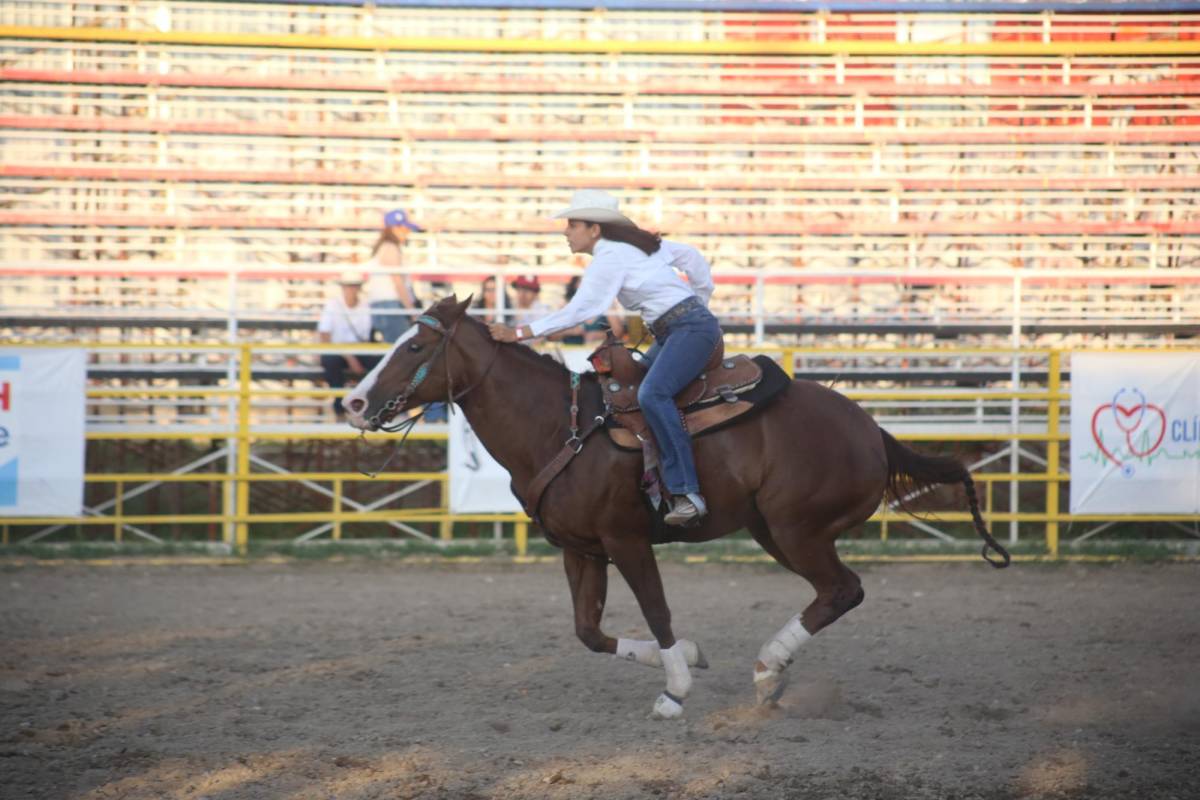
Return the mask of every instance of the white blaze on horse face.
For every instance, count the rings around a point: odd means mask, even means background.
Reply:
[[[787,622],[761,649],[758,656],[758,660],[767,667],[767,672],[756,674],[756,680],[761,676],[765,677],[780,672],[792,661],[802,645],[810,639],[812,635],[803,627],[800,615],[796,615]]]
[[[397,349],[419,332],[419,325],[414,324],[402,335],[395,342],[384,357],[379,362],[359,383],[354,390],[347,395],[343,402],[347,413],[348,421],[357,428],[365,428],[366,422],[364,415],[354,412],[351,404],[351,400],[362,400],[364,409],[368,408],[368,396],[380,373],[390,362]]]

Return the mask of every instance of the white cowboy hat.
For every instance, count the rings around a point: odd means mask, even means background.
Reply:
[[[361,271],[353,270],[346,270],[341,273],[337,282],[342,285],[362,285],[365,281],[365,276]]]
[[[617,198],[602,190],[585,189],[574,192],[569,207],[552,215],[556,219],[575,219],[589,222],[613,224],[636,227],[634,222],[618,211],[619,205]]]

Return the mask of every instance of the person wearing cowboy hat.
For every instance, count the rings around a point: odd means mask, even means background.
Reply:
[[[322,311],[317,328],[319,340],[323,343],[346,344],[371,342],[372,333],[372,320],[370,308],[361,295],[366,276],[358,270],[348,270],[341,273],[338,280],[341,291],[327,301]],[[344,354],[325,353],[320,356],[320,361],[326,383],[330,388],[339,389],[345,387],[348,377],[361,377],[374,368],[380,359],[380,355],[356,354],[348,352]],[[341,421],[345,416],[341,397],[335,397],[332,406],[337,419]]]
[[[608,311],[614,299],[630,311],[638,312],[655,334],[656,344],[648,351],[649,370],[638,391],[639,404],[657,440],[664,483],[675,500],[664,521],[670,525],[695,525],[708,511],[698,483],[690,438],[674,405],[674,396],[697,376],[722,338],[719,323],[706,307],[714,289],[709,264],[694,247],[666,240],[641,228],[619,211],[619,200],[601,189],[575,191],[569,207],[555,214],[553,218],[566,220],[565,236],[572,252],[592,255],[572,301],[560,310],[514,328],[496,322],[488,325],[492,338],[505,343],[540,337],[577,326]],[[675,270],[687,275],[686,283]]]

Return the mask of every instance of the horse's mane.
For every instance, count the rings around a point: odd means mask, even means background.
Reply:
[[[500,345],[502,350],[514,354],[524,362],[553,370],[565,380],[570,371],[566,366],[552,355],[538,352],[527,345],[519,343],[504,343]],[[490,339],[484,323],[476,318],[468,315],[463,316],[474,325],[485,329],[481,332]],[[596,381],[598,376],[593,372],[586,372],[581,374],[584,380]]]

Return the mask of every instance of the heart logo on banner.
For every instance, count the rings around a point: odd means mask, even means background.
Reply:
[[[1105,457],[1118,466],[1127,478],[1133,474],[1133,465],[1123,461],[1111,450],[1104,445],[1102,432],[1114,433],[1113,440],[1119,441],[1123,436],[1126,450],[1132,457],[1144,458],[1156,451],[1163,441],[1167,427],[1166,413],[1160,407],[1146,401],[1145,396],[1137,389],[1129,390],[1121,389],[1111,402],[1098,406],[1091,419],[1091,432],[1098,447]],[[1144,435],[1153,439],[1153,444],[1140,451],[1134,441]],[[1121,402],[1125,394],[1135,395],[1127,405]]]

